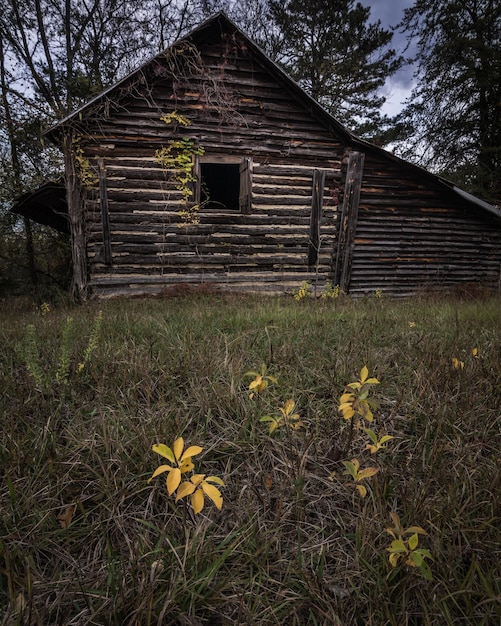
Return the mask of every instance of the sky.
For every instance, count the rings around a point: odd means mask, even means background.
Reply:
[[[383,93],[387,96],[387,101],[383,107],[383,112],[391,116],[397,114],[402,108],[402,103],[410,94],[413,84],[413,68],[410,66],[406,66],[389,79],[386,84]],[[371,9],[370,18],[370,23],[381,19],[381,23],[384,28],[396,26],[402,19],[404,9],[414,5],[414,0],[360,0],[361,4]],[[406,37],[397,31],[393,35],[392,45],[400,55],[403,53],[407,42]]]

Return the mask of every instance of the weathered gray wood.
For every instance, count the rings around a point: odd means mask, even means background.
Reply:
[[[104,159],[98,159],[99,196],[101,215],[103,249],[104,261],[106,265],[111,265],[112,261],[112,255],[110,231],[109,209],[108,202],[106,168],[105,169]]]
[[[240,182],[239,205],[240,211],[245,215],[250,214],[252,209],[252,159],[244,156],[241,162],[239,171],[240,175]]]
[[[329,126],[303,100],[295,99],[274,71],[257,61],[247,46],[231,52],[216,31],[198,46],[204,65],[198,76],[170,78],[159,73],[144,90],[125,92],[116,106],[110,101],[109,115],[99,115],[80,141],[86,155],[94,164],[98,158],[105,158],[107,200],[113,256],[113,273],[105,264],[102,252],[104,235],[98,190],[86,198],[85,221],[91,285],[99,295],[138,292],[152,293],[177,282],[212,282],[226,289],[276,291],[296,290],[302,281],[331,280],[355,294],[378,287],[389,293],[406,294],[426,283],[448,280],[454,284],[462,274],[469,280],[499,272],[500,227],[489,229],[488,220],[477,218],[449,198],[438,185],[423,178],[418,171],[365,145],[365,160],[354,164],[355,152],[349,157],[348,137]],[[194,171],[199,173],[199,162],[206,159],[221,163],[242,163],[239,211],[199,210],[199,225],[180,226],[179,212],[183,207],[174,174],[155,163],[155,151],[170,140],[188,137],[205,148],[205,155],[194,158]],[[166,125],[159,117],[174,111],[191,120],[188,127]],[[245,183],[245,163],[251,165],[252,176]],[[314,170],[325,173],[323,184]],[[338,203],[343,216],[338,218]]]
[[[358,215],[361,188],[365,155],[363,153],[351,151],[349,157],[344,192],[343,203],[341,213],[334,274],[336,283],[343,292],[349,292],[351,269]]]
[[[318,259],[320,243],[320,223],[322,211],[325,182],[325,171],[316,169],[313,172],[312,196],[310,222],[310,233],[308,247],[308,264],[311,269],[315,268]]]

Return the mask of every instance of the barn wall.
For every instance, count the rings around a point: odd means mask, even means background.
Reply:
[[[185,46],[178,56],[155,61],[146,76],[139,73],[136,80],[95,111],[80,144],[92,164],[100,163],[106,180],[88,192],[85,210],[90,286],[100,296],[156,292],[177,283],[206,283],[229,290],[281,293],[296,290],[304,279],[321,289],[327,280],[335,280],[339,270],[333,262],[340,247],[338,208],[343,198],[348,148],[338,129],[329,128],[327,118],[301,98],[267,64],[264,68],[239,35],[215,37],[208,32],[207,44],[199,44],[199,59]],[[353,151],[365,152],[356,231],[350,242],[349,292],[354,296],[380,289],[389,294],[407,295],[428,287],[449,287],[461,282],[497,283],[501,261],[501,223],[497,217],[460,199],[456,194],[440,185],[434,177],[361,142],[353,141]],[[155,161],[155,152],[171,139],[189,137],[205,149],[204,159],[247,158],[252,161],[252,206],[249,212],[200,209],[200,224],[182,225],[179,214],[184,208],[173,172],[164,169]],[[312,194],[315,170],[325,172],[325,185],[320,218],[320,246],[317,267],[309,266]],[[190,127],[166,125],[159,117],[173,111],[190,119]],[[103,196],[107,213],[102,219]]]
[[[459,283],[498,284],[501,267],[501,221],[486,211],[464,202],[455,194],[443,189],[428,177],[412,168],[374,154],[366,153],[351,274],[350,293],[354,295],[379,289],[389,294],[408,295],[427,288],[453,287]]]
[[[100,158],[105,166],[111,249],[111,265],[105,261],[100,197],[97,188],[87,194],[86,217],[91,287],[100,295],[157,291],[176,282],[209,283],[229,289],[280,292],[296,290],[304,279],[322,286],[329,277],[336,226],[336,211],[341,179],[342,144],[323,125],[294,102],[283,86],[273,81],[243,45],[224,41],[201,50],[205,63],[203,76],[175,81],[174,94],[171,79],[159,77],[146,97],[134,97],[134,91],[81,143],[91,163]],[[155,151],[170,139],[190,136],[205,149],[204,157],[232,155],[252,157],[252,210],[247,216],[235,211],[200,210],[200,225],[181,225],[178,213],[183,207],[173,174],[155,162]],[[320,230],[320,248],[317,268],[308,268],[308,251],[314,168],[327,170]],[[191,126],[177,128],[160,121],[160,116],[173,110],[191,120]]]

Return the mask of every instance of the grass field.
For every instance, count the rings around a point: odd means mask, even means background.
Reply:
[[[178,298],[96,302],[80,307],[32,308],[4,300],[0,310],[0,458],[2,471],[0,501],[0,624],[58,625],[373,625],[497,626],[501,621],[501,300],[496,296],[467,300],[422,298],[395,302],[384,298],[305,300],[207,295]],[[154,443],[172,446],[177,438],[204,450],[191,458],[195,468],[182,474],[183,481],[195,473],[220,477],[223,502],[220,511],[207,496],[203,510],[195,515],[189,495],[178,500],[167,494],[166,473],[147,482],[159,464],[178,465],[151,450]],[[348,392],[354,416],[339,411],[341,394]],[[271,377],[265,390],[251,370]],[[382,446],[374,455],[366,446]]]

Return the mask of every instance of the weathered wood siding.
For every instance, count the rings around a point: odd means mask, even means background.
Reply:
[[[329,277],[336,226],[336,212],[341,182],[342,143],[319,121],[291,98],[284,85],[277,82],[252,57],[243,42],[234,39],[230,45],[223,37],[219,44],[199,48],[205,64],[202,76],[173,83],[169,76],[155,80],[146,95],[135,95],[134,90],[91,130],[82,143],[91,162],[99,161],[105,167],[110,259],[103,238],[102,191],[89,191],[85,210],[91,286],[99,295],[154,292],[177,282],[216,284],[227,289],[290,292],[306,280],[321,287]],[[204,158],[229,155],[252,158],[252,206],[249,214],[233,211],[199,210],[199,225],[181,225],[178,213],[183,207],[173,174],[155,162],[155,151],[171,139],[191,136],[205,151]],[[320,222],[318,265],[308,266],[313,180],[315,168],[326,172]],[[160,116],[172,111],[187,117],[192,125],[176,129],[160,120]]]
[[[459,196],[445,190],[428,175],[404,164],[366,152],[351,272],[350,293],[355,295],[380,289],[384,292],[395,295],[410,295],[420,290],[452,287],[460,283],[498,284],[501,268],[501,220],[481,208],[462,201]]]
[[[351,136],[295,86],[234,27],[217,20],[197,34],[195,51],[188,42],[156,59],[106,94],[76,122],[82,133],[80,145],[98,173],[95,188],[86,192],[85,215],[90,286],[99,296],[158,292],[177,283],[209,284],[229,290],[291,293],[305,280],[320,291],[326,282],[339,283],[354,296],[380,289],[390,295],[408,295],[425,288],[449,287],[461,282],[498,283],[501,263],[501,218],[464,199],[436,177]],[[252,172],[239,190],[241,210],[200,209],[200,224],[183,225],[178,213],[185,208],[173,173],[156,163],[155,152],[172,139],[190,138],[206,152],[197,160],[240,164],[240,171]],[[164,124],[160,117],[174,111],[190,120],[189,127]]]

